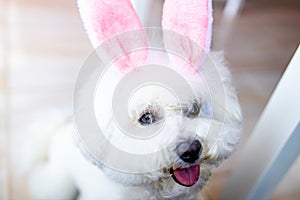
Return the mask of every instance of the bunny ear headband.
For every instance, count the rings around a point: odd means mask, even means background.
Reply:
[[[90,40],[94,48],[98,47],[104,41],[116,35],[126,32],[142,28],[142,25],[138,16],[129,0],[78,0],[79,10]],[[178,33],[191,39],[195,42],[207,53],[208,53],[210,49],[211,35],[212,17],[211,0],[165,0],[163,9],[162,26],[163,29],[170,30]],[[140,55],[138,56],[130,56],[125,60],[120,63],[121,67],[126,67],[126,62],[132,63],[134,59],[146,59],[146,55]],[[120,41],[119,46],[121,47],[125,45]],[[183,46],[182,44],[181,48],[189,48],[187,45]]]

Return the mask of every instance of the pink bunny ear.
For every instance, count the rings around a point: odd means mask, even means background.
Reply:
[[[211,36],[212,17],[211,0],[165,0],[163,12],[163,16],[162,25],[163,28],[175,31],[194,40],[194,41],[208,52],[210,48]]]
[[[94,48],[98,47],[103,41],[115,35],[128,31],[141,28],[142,26],[140,21],[130,1],[128,0],[124,0],[120,1],[116,0],[78,0],[78,4],[80,13],[89,37]]]
[[[94,48],[96,48],[106,40],[112,37],[125,32],[142,28],[141,23],[130,1],[128,0],[78,0],[78,5],[81,17],[84,23],[85,29],[86,29],[91,42]],[[132,54],[126,55],[118,61],[118,65],[121,69],[126,68],[133,65],[137,65],[138,60],[136,59],[143,60],[147,59],[145,53],[142,53],[143,54],[138,56],[135,60]],[[118,41],[117,48],[121,49],[125,53],[128,48],[134,41],[125,41]],[[147,44],[146,37],[144,37],[142,43],[146,45]],[[142,54],[139,51],[133,54]],[[106,49],[108,53],[112,50]]]
[[[211,37],[212,17],[211,0],[165,0],[163,11],[162,28],[174,31],[188,37],[194,41],[207,53],[209,52],[210,48]],[[186,42],[178,41],[179,45],[186,51],[190,51],[190,60],[195,59],[194,51],[186,48],[190,48],[190,44],[186,44]],[[202,58],[203,58],[203,55],[197,55]],[[201,53],[204,54],[204,52]]]

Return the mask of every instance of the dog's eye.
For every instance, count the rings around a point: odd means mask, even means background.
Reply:
[[[146,112],[142,114],[138,121],[139,121],[139,122],[142,126],[146,126],[152,124],[156,122],[156,118],[154,114],[148,111],[146,111]]]
[[[184,111],[187,117],[192,118],[198,116],[198,115],[200,111],[200,106],[196,100],[195,102],[194,102],[187,107],[185,111]]]

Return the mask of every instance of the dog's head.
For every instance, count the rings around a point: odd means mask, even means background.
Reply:
[[[162,36],[164,48],[180,49],[179,52],[186,52],[188,62],[182,63],[182,60],[169,54],[167,59],[160,54],[152,56],[156,59],[168,60],[163,62],[164,67],[160,75],[166,79],[171,79],[168,83],[172,84],[176,91],[176,95],[169,89],[156,84],[146,84],[134,90],[130,95],[130,101],[119,99],[114,105],[119,109],[114,113],[109,105],[105,96],[114,95],[110,89],[100,91],[101,95],[95,98],[95,109],[99,111],[98,119],[101,123],[101,127],[110,143],[130,153],[137,151],[151,152],[153,156],[146,157],[136,169],[138,173],[131,173],[127,170],[114,169],[94,160],[111,178],[127,185],[138,186],[145,186],[146,190],[150,190],[149,194],[166,198],[180,198],[184,195],[191,197],[195,197],[208,180],[212,168],[219,165],[223,160],[230,156],[239,140],[239,136],[241,129],[241,116],[239,104],[234,90],[231,86],[230,76],[220,54],[205,54],[209,52],[211,30],[211,2],[203,0],[186,1],[176,0],[166,0],[164,5],[162,27],[189,39],[181,39],[169,40],[167,33]],[[142,28],[138,17],[129,1],[79,0],[79,9],[92,44],[96,48],[111,37],[129,31]],[[147,45],[147,38],[142,38],[126,37],[125,41],[116,39],[114,44],[124,51],[125,56],[114,63],[116,67],[107,71],[109,79],[104,80],[102,84],[109,85],[113,82],[121,81],[124,74],[132,73],[134,77],[151,77],[151,73],[146,70],[153,70],[153,65],[147,68],[140,69],[136,66],[149,64],[150,49],[136,53],[125,53],[126,46],[136,42]],[[122,128],[115,124],[115,119],[122,115],[122,104],[126,104],[126,119],[121,124],[129,130],[134,130],[129,135],[123,134]],[[128,158],[120,157],[116,154],[105,153],[107,157],[126,163]],[[176,83],[179,79],[188,84],[189,90],[182,83]],[[122,83],[116,86],[122,94]],[[195,69],[190,63],[194,62],[199,64]],[[168,76],[168,70],[174,71],[173,76]],[[201,47],[200,51],[192,45],[194,43]],[[140,139],[136,144],[136,140],[129,140],[130,137]],[[110,51],[109,46],[105,46],[104,50]]]

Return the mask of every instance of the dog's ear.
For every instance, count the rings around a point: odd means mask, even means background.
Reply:
[[[138,16],[129,0],[78,0],[79,11],[89,38],[94,48],[96,48],[100,45],[105,41],[109,39],[122,33],[127,32],[133,30],[141,29],[142,25],[140,21]],[[127,52],[131,47],[135,45],[134,43],[142,43],[145,47],[147,44],[146,37],[142,36],[138,34],[138,41],[128,37],[116,37],[112,45],[107,46],[113,46],[114,50],[108,49],[103,50],[108,54],[115,54],[115,52],[111,53],[111,51],[116,51],[115,48],[125,54],[125,56],[119,60],[117,64],[119,68],[123,69],[133,65],[138,65],[138,61],[145,60],[146,58],[146,52],[136,52],[135,56],[131,55]],[[105,55],[112,57],[117,55]]]
[[[202,61],[204,54],[210,51],[211,36],[212,18],[212,13],[211,0],[165,0],[163,11],[162,27],[165,29],[174,31],[191,39],[199,46],[201,47],[202,51],[197,50],[195,53],[195,48],[191,49],[192,46],[189,42],[180,40],[181,41],[177,41],[177,44],[169,44],[165,40],[166,45],[178,45],[181,47],[181,51],[184,51],[186,55],[188,55],[191,61],[197,59]]]

